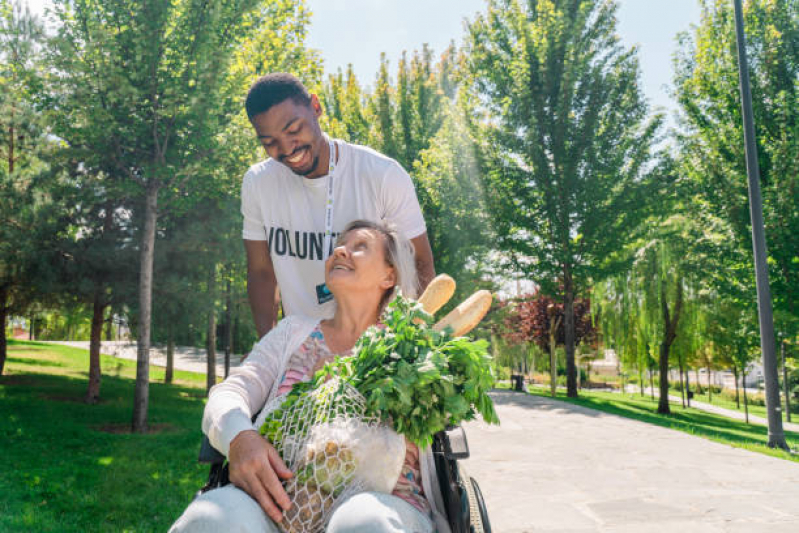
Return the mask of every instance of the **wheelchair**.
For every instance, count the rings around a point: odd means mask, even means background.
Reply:
[[[491,533],[491,528],[483,498],[477,482],[474,478],[470,477],[459,460],[467,459],[470,455],[464,430],[460,427],[453,427],[435,434],[432,448],[436,469],[436,473],[441,489],[445,511],[452,533]],[[229,484],[228,469],[224,456],[212,446],[205,436],[199,454],[199,462],[210,464],[209,478],[205,486],[196,495]]]

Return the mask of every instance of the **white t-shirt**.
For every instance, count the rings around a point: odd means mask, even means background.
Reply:
[[[243,239],[255,241],[267,241],[286,315],[300,314],[321,319],[331,317],[334,311],[333,299],[324,289],[324,262],[323,258],[325,205],[327,198],[327,176],[311,179],[297,175],[276,160],[270,159],[252,166],[244,176],[242,188]],[[396,161],[365,147],[336,140],[339,156],[334,173],[334,202],[332,246],[340,232],[352,221],[358,219],[391,222],[409,240],[427,231],[410,176]]]

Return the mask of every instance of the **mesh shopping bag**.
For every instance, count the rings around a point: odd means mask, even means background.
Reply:
[[[268,403],[256,422],[265,438],[275,447],[294,476],[286,484],[285,488],[293,504],[290,510],[286,511],[280,526],[285,533],[304,533],[321,532],[336,507],[352,495],[365,491],[391,492],[400,474],[405,455],[405,439],[375,417],[366,414],[366,399],[354,388],[336,377],[297,395],[290,394],[278,396]]]

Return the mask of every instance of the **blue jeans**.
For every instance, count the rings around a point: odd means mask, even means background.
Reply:
[[[232,485],[212,490],[194,500],[170,529],[170,533],[205,533],[220,532],[243,533],[280,533],[279,529],[264,512],[258,503],[243,491]],[[374,492],[365,492],[353,496],[342,503],[333,514],[326,529],[326,533],[433,533],[434,529],[430,519],[410,504],[395,496]]]

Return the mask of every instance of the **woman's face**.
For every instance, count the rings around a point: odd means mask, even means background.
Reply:
[[[353,293],[376,294],[380,296],[395,285],[396,276],[393,268],[386,263],[384,236],[378,232],[370,229],[361,228],[347,232],[341,239],[326,263],[325,276],[327,285],[333,294]]]

